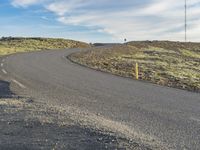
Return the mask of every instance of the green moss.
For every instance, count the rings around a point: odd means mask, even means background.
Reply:
[[[187,57],[191,57],[200,59],[200,52],[191,51],[191,50],[182,49],[181,51],[184,56]]]

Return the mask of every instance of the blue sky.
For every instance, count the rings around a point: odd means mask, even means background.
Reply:
[[[131,41],[132,40],[169,40],[184,41],[184,0],[123,0],[119,1],[113,0],[1,0],[0,5],[0,36],[15,36],[38,37],[55,37],[79,40],[89,42],[123,42],[123,39],[126,38]],[[188,0],[188,37],[189,41],[200,41],[200,0]]]

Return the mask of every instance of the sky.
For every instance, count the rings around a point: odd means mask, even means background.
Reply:
[[[129,41],[152,40],[163,40],[184,41],[184,10],[185,0],[115,0],[0,0],[0,36],[36,37],[48,37],[72,39],[88,42],[122,42],[125,38]],[[200,0],[187,0],[188,36],[188,41],[200,42]]]

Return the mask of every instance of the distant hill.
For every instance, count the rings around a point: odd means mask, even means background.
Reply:
[[[83,48],[90,47],[89,44],[83,42],[71,40],[66,39],[48,38],[38,38],[40,37],[32,38],[14,37],[2,37],[0,40],[0,55],[13,54],[11,53],[23,52],[34,51],[38,50],[51,49],[56,49],[75,48]]]

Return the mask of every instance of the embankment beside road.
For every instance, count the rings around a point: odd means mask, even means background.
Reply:
[[[135,78],[135,64],[138,63],[139,65],[139,79],[142,80],[147,81],[161,85],[183,89],[191,91],[200,92],[200,43],[183,43],[179,42],[159,41],[145,41],[143,42],[130,42],[125,45],[116,45],[112,47],[105,48],[92,48],[91,50],[75,53],[69,56],[68,58],[75,62],[94,69],[103,71],[122,76],[126,77]]]

